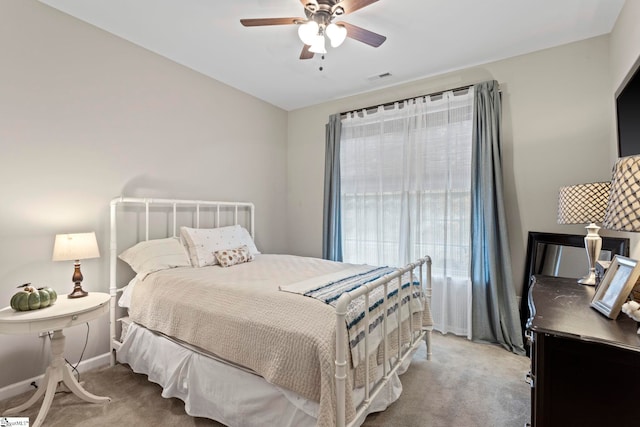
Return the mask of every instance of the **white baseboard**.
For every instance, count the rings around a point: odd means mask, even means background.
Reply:
[[[4,400],[31,390],[35,390],[31,383],[34,382],[39,386],[45,374],[28,379],[0,388],[0,400]],[[94,357],[81,362],[77,368],[80,373],[86,372],[91,370],[109,365],[110,361],[110,353],[105,353],[105,354]]]

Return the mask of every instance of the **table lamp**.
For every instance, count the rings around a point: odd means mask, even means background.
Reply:
[[[595,223],[602,223],[607,206],[611,185],[609,181],[592,183],[561,187],[559,191],[558,208],[558,224],[586,224],[587,234],[584,239],[587,254],[589,270],[587,275],[577,281],[585,285],[596,285],[595,265],[600,255],[602,240],[598,233],[600,227]]]
[[[615,163],[611,184],[611,194],[605,214],[603,222],[603,227],[607,229],[619,231],[629,231],[633,232],[640,231],[640,156],[630,156],[621,158]]]
[[[75,260],[75,267],[72,279],[74,286],[73,290],[68,296],[68,298],[77,298],[87,296],[88,292],[84,291],[81,286],[83,276],[80,270],[80,259],[98,258],[100,256],[96,238],[95,232],[90,232],[86,233],[64,234],[56,235],[55,240],[52,261],[64,261]]]

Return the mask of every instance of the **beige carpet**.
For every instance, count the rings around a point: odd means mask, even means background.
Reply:
[[[401,398],[384,412],[370,415],[365,422],[365,427],[499,427],[524,426],[530,416],[530,389],[523,379],[529,368],[529,359],[514,355],[496,346],[471,343],[467,340],[449,335],[444,336],[436,333],[434,337],[434,355],[431,361],[424,360],[424,347],[415,355],[411,367],[401,378],[404,389]],[[88,391],[98,395],[111,397],[113,402],[103,405],[85,403],[71,394],[57,393],[44,425],[54,427],[133,426],[222,426],[214,421],[185,415],[182,400],[161,398],[161,387],[147,381],[146,376],[133,373],[125,364],[113,368],[107,367],[83,374],[81,380]],[[0,413],[23,402],[29,397],[29,393],[0,402]],[[29,416],[33,425],[40,402],[20,416]]]

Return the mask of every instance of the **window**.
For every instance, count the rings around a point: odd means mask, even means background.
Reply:
[[[470,256],[470,205],[473,92],[472,88],[462,93],[445,92],[441,96],[415,99],[386,108],[379,107],[373,112],[350,113],[342,122],[340,161],[343,256],[344,262],[380,265],[401,266],[421,256],[430,255],[433,261],[434,295],[432,307],[436,325],[438,312],[444,312],[439,329],[465,334],[467,330],[470,290],[469,266]],[[445,300],[463,300],[463,307],[457,303],[454,310],[438,307],[437,298]],[[463,323],[462,327],[448,327],[443,323],[452,323],[445,318],[451,315],[465,318],[454,323]]]

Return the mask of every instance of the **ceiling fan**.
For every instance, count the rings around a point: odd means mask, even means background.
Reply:
[[[241,24],[247,27],[278,25],[299,25],[298,32],[300,38],[303,42],[304,46],[300,55],[300,59],[310,59],[317,53],[322,54],[326,53],[325,36],[329,39],[332,47],[338,47],[347,36],[373,47],[378,47],[385,41],[387,37],[343,21],[333,23],[333,20],[340,16],[354,12],[378,1],[379,0],[300,0],[304,8],[305,18],[298,17],[276,18],[241,19]]]

